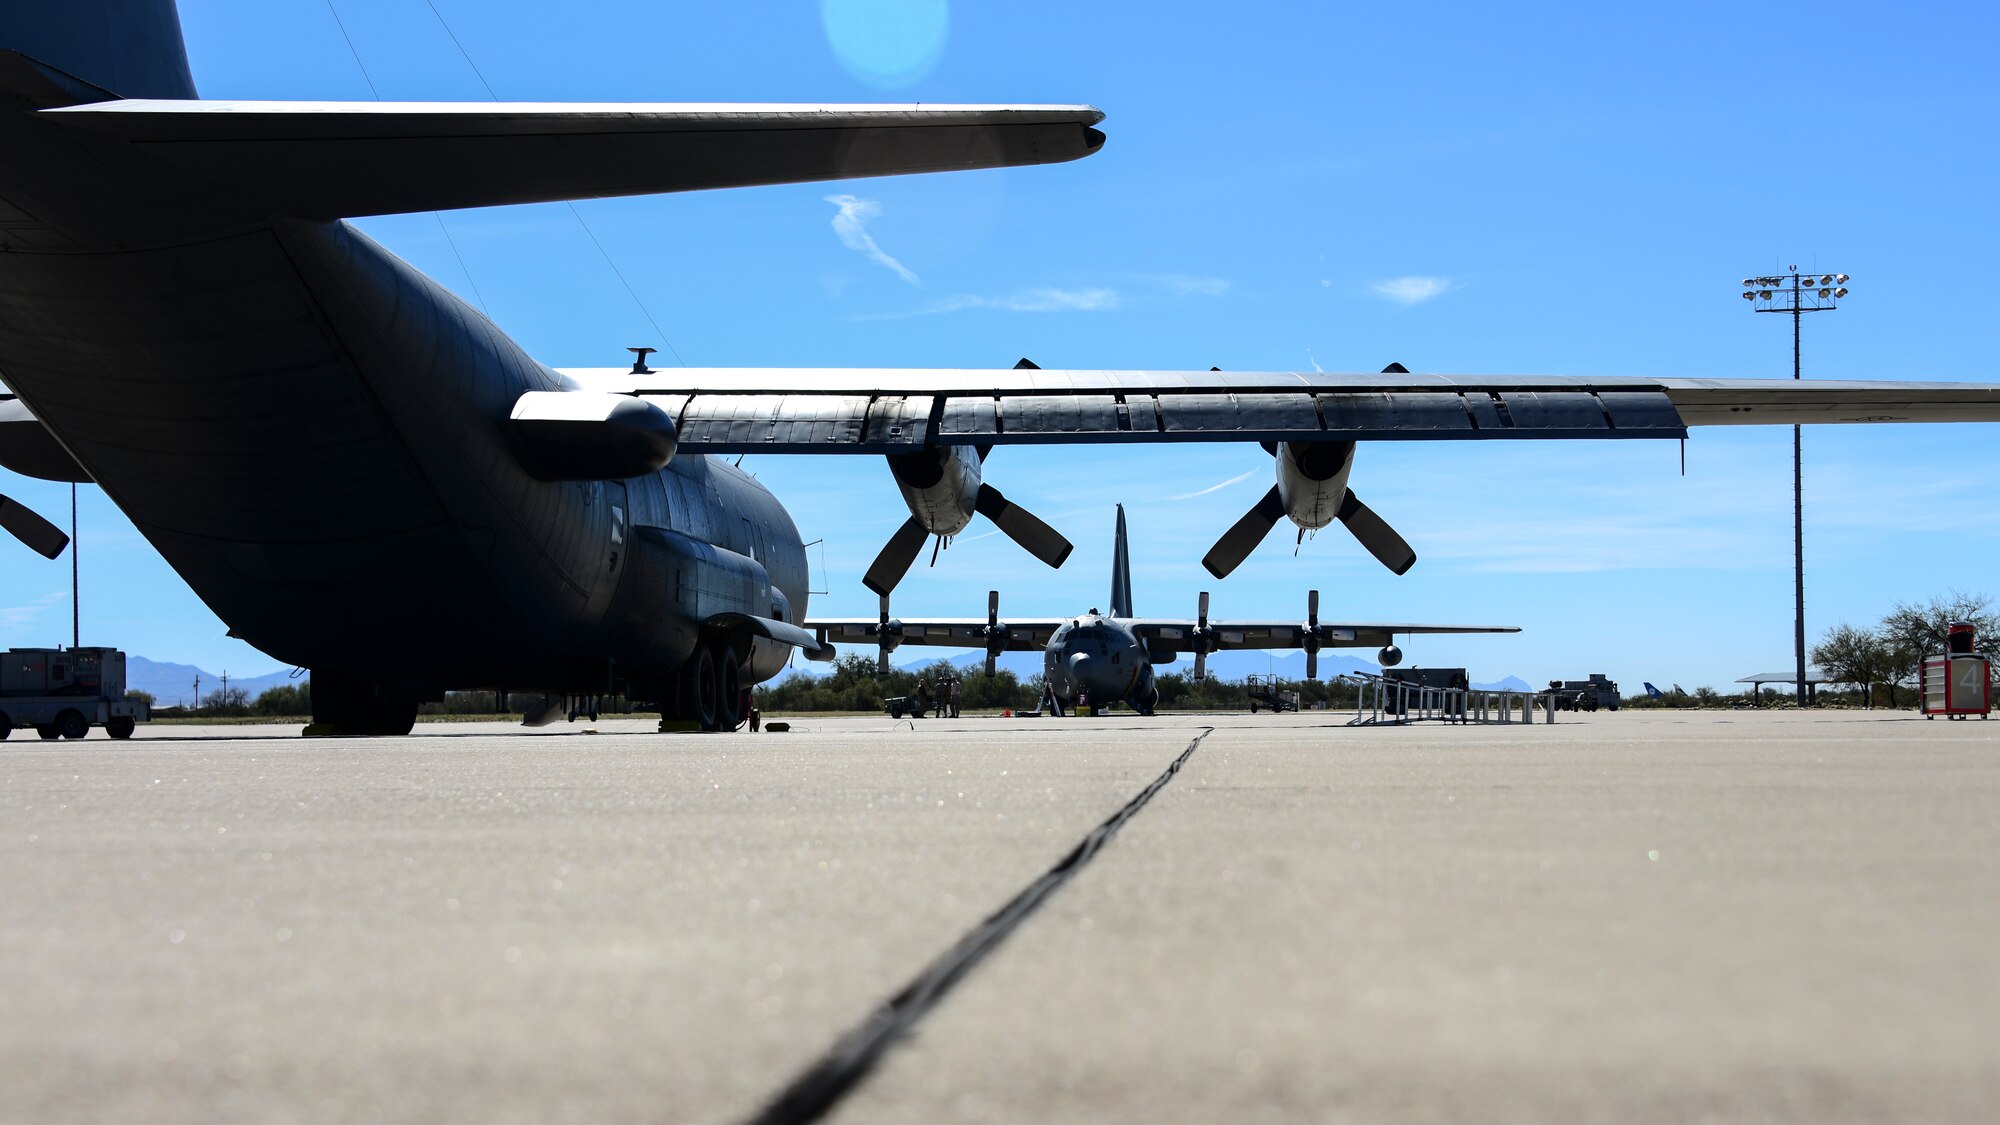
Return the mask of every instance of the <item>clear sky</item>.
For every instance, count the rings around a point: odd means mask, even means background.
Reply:
[[[1790,265],[1854,275],[1842,309],[1805,320],[1807,377],[2000,380],[1988,269],[1995,261],[1992,47],[2000,19],[1989,5],[1493,5],[835,2],[703,4],[433,0],[497,95],[509,100],[1093,103],[1108,113],[1102,152],[1072,165],[578,203],[660,332],[562,204],[451,213],[413,216],[362,221],[365,231],[487,310],[534,354],[554,366],[616,366],[628,345],[664,343],[689,365],[1005,367],[1023,355],[1046,367],[1370,371],[1396,360],[1419,372],[1782,377],[1790,374],[1790,323],[1739,300],[1741,277]],[[1296,551],[1286,522],[1235,576],[1216,584],[1198,558],[1272,482],[1270,459],[1254,446],[998,450],[986,478],[1076,541],[1069,564],[1052,573],[978,520],[932,570],[914,569],[896,597],[906,615],[977,616],[990,585],[1022,616],[1073,613],[1106,600],[1113,502],[1128,505],[1139,612],[1192,616],[1197,590],[1214,589],[1217,615],[1302,617],[1307,588],[1321,588],[1326,619],[1514,623],[1521,636],[1409,643],[1412,661],[1537,680],[1603,671],[1624,682],[1721,686],[1746,673],[1791,665],[1790,430],[1696,430],[1683,478],[1675,442],[1382,443],[1362,447],[1351,484],[1420,554],[1409,576],[1388,575],[1336,526]],[[1997,425],[1810,427],[1806,432],[1808,634],[1952,588],[2000,594]],[[371,92],[324,0],[180,0],[196,82],[206,98],[369,100]],[[82,489],[83,639],[162,659],[257,675],[276,663],[234,640],[101,495]],[[749,458],[824,552],[814,613],[873,614],[860,574],[905,513],[879,458]],[[487,92],[424,0],[335,0],[381,98],[484,101]],[[67,642],[69,567],[0,542],[0,645]],[[53,516],[67,511],[67,489],[0,473],[0,489]]]

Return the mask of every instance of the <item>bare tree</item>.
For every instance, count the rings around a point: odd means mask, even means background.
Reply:
[[[1977,637],[1976,650],[1991,657],[2000,654],[2000,614],[1993,611],[1991,598],[1983,594],[1955,591],[1934,596],[1924,603],[1899,603],[1882,621],[1879,632],[1890,647],[1893,667],[1893,682],[1913,685],[1924,657],[1945,652],[1949,624],[1955,622],[1967,622],[1973,625]]]
[[[1863,688],[1864,706],[1872,707],[1873,684],[1892,680],[1896,670],[1892,645],[1886,638],[1886,631],[1871,631],[1842,624],[1828,631],[1824,639],[1810,650],[1814,663],[1834,682],[1860,684]]]

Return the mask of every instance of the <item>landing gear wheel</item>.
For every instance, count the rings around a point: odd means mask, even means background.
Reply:
[[[129,739],[136,729],[136,720],[128,715],[110,718],[105,724],[105,731],[113,739]]]
[[[39,737],[45,741],[53,741],[59,738],[57,728],[51,724],[37,724],[35,728]]]
[[[0,741],[6,740],[11,734],[13,729],[11,719],[4,712],[0,712]]]
[[[55,727],[61,737],[68,740],[81,740],[87,736],[90,725],[81,712],[73,709],[66,709],[57,716]]]
[[[306,734],[316,736],[353,737],[401,736],[409,734],[414,725],[418,705],[415,700],[398,698],[382,683],[332,671],[315,670],[308,685],[314,722]]]
[[[677,695],[681,717],[694,722],[699,730],[715,730],[715,715],[717,670],[713,650],[702,644],[696,648],[679,673],[677,684]]]
[[[716,659],[716,696],[714,729],[718,731],[734,731],[744,719],[741,695],[741,664],[732,645],[725,644],[718,646]]]

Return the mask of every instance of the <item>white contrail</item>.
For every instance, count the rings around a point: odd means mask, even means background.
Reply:
[[[1203,489],[1196,491],[1168,497],[1169,501],[1181,501],[1196,498],[1216,492],[1248,479],[1256,474],[1261,470],[1253,469]]]
[[[866,221],[882,214],[878,201],[863,199],[849,193],[825,196],[824,200],[837,206],[838,210],[832,221],[832,225],[843,244],[849,248],[865,254],[872,260],[894,271],[908,283],[918,286],[924,284],[915,274],[896,259],[883,251],[866,228]]]

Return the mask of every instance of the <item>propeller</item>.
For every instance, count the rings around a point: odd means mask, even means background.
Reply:
[[[31,549],[51,560],[57,558],[68,545],[70,537],[56,526],[32,510],[4,495],[0,495],[0,526]]]
[[[1043,521],[1023,508],[1008,501],[998,489],[982,482],[976,497],[975,511],[991,520],[1003,533],[1038,559],[1051,567],[1060,567],[1073,550],[1073,544]]]
[[[1274,485],[1263,497],[1218,540],[1202,560],[1203,566],[1218,579],[1227,577],[1267,535],[1278,519],[1287,514],[1278,487]]]
[[[1205,679],[1206,657],[1213,647],[1213,638],[1208,625],[1210,595],[1209,591],[1200,591],[1198,598],[1198,610],[1197,623],[1190,639],[1195,658],[1193,674],[1196,681]]]
[[[1402,649],[1392,643],[1382,648],[1378,653],[1378,664],[1384,667],[1392,667],[1401,663],[1404,655]]]
[[[1279,487],[1275,485],[1251,509],[1222,535],[1202,560],[1205,568],[1217,578],[1224,578],[1236,569],[1287,512]],[[1336,517],[1376,559],[1398,576],[1407,573],[1417,560],[1414,550],[1396,531],[1349,489],[1344,493]],[[1392,363],[1383,369],[1384,374],[1407,374],[1409,370],[1399,363]],[[1281,458],[1285,454],[1275,443],[1264,443],[1266,450]],[[1331,479],[1314,473],[1319,480]]]
[[[1389,524],[1361,501],[1351,489],[1346,494],[1337,515],[1339,519],[1362,545],[1383,565],[1399,576],[1408,572],[1417,560],[1414,550]]]
[[[870,566],[862,581],[865,586],[883,597],[886,605],[886,598],[912,565],[929,535],[928,529],[913,515],[898,528]]]
[[[1008,636],[1007,628],[1000,623],[998,617],[999,594],[997,590],[989,590],[988,620],[985,630],[986,651],[985,662],[985,674],[990,677],[995,675],[997,658],[1004,649]]]
[[[1317,680],[1318,656],[1321,645],[1318,618],[1320,593],[1316,588],[1308,593],[1308,615],[1304,641],[1306,657],[1306,675],[1309,680]]]
[[[878,646],[878,674],[886,675],[889,670],[890,653],[902,642],[903,627],[900,622],[890,616],[890,596],[885,592],[880,595],[880,615],[876,632],[876,642]]]

